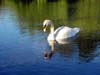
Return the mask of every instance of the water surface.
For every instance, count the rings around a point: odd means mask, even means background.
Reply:
[[[15,1],[9,0],[4,0],[6,1],[1,0],[0,5],[1,3],[0,10],[0,75],[47,75],[51,74],[53,75],[57,74],[62,75],[90,75],[88,74],[95,75],[100,75],[100,24],[99,19],[100,21],[100,14],[99,16],[100,11],[99,4],[99,0],[92,2],[92,0],[88,1],[86,0],[86,2],[81,0],[80,1],[76,0],[76,2],[72,2],[64,0],[55,0],[57,1],[44,0],[40,2],[36,0],[31,0],[28,2],[19,1],[13,0]],[[55,28],[56,28],[62,25],[66,25],[72,27],[80,27],[81,30],[78,38],[69,44],[55,46],[55,48],[54,53],[50,59],[46,60],[44,58],[44,52],[46,51],[50,53],[51,49],[46,39],[46,38],[49,33],[50,32],[44,33],[42,30],[42,23],[44,19],[46,19],[47,18],[51,19],[53,20],[55,24]]]

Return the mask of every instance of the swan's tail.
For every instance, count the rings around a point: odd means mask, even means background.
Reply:
[[[80,28],[76,27],[77,28],[73,28],[75,33],[77,34],[78,32],[79,34]]]

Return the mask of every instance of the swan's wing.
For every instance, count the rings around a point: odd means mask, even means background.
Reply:
[[[66,26],[62,26],[58,28],[54,31],[54,35],[57,36],[60,31],[61,30]]]
[[[68,36],[70,37],[74,37],[78,32],[79,34],[80,28],[76,27],[75,28],[71,28],[69,31]]]
[[[79,28],[71,28],[66,26],[62,26],[58,28],[57,28],[54,33],[56,39],[64,39],[72,37],[76,35],[80,30]]]
[[[72,29],[68,27],[64,26],[60,26],[62,27],[57,28],[54,33],[54,37],[57,39],[64,39],[68,37],[69,36],[70,36],[69,32],[70,34]]]

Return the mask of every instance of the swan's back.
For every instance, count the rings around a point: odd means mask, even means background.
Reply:
[[[55,36],[54,36],[56,40],[59,39],[64,39],[68,38],[73,37],[80,31],[80,28],[71,28],[66,26],[62,26],[58,28],[57,28],[54,33]]]

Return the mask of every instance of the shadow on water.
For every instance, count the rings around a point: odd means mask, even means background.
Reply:
[[[77,59],[76,56],[78,56],[78,51],[79,53],[78,45],[74,42],[72,42],[68,44],[62,44],[61,46],[61,44],[56,47],[55,50],[56,52],[60,53],[61,56],[63,56],[68,59],[73,59],[71,58]],[[74,54],[74,58],[73,56]],[[71,62],[73,62],[72,60]]]
[[[58,0],[47,0],[47,2],[56,2],[60,0]]]
[[[32,3],[33,0],[14,0],[16,4],[17,3],[22,3],[24,5],[30,5],[28,4]]]
[[[0,0],[0,6],[2,6],[4,2],[4,0]]]
[[[77,6],[78,0],[66,0],[66,2],[68,5],[67,11],[68,15],[68,19],[69,21],[67,22],[71,21],[71,18],[72,20],[77,10]]]
[[[79,52],[80,62],[91,62],[95,57],[99,56],[99,53],[96,48],[97,46],[98,41],[91,39],[85,39],[81,37],[78,39]]]
[[[65,1],[69,4],[74,4],[78,2],[80,0],[67,0]]]
[[[0,0],[0,6],[2,4],[2,0]]]

